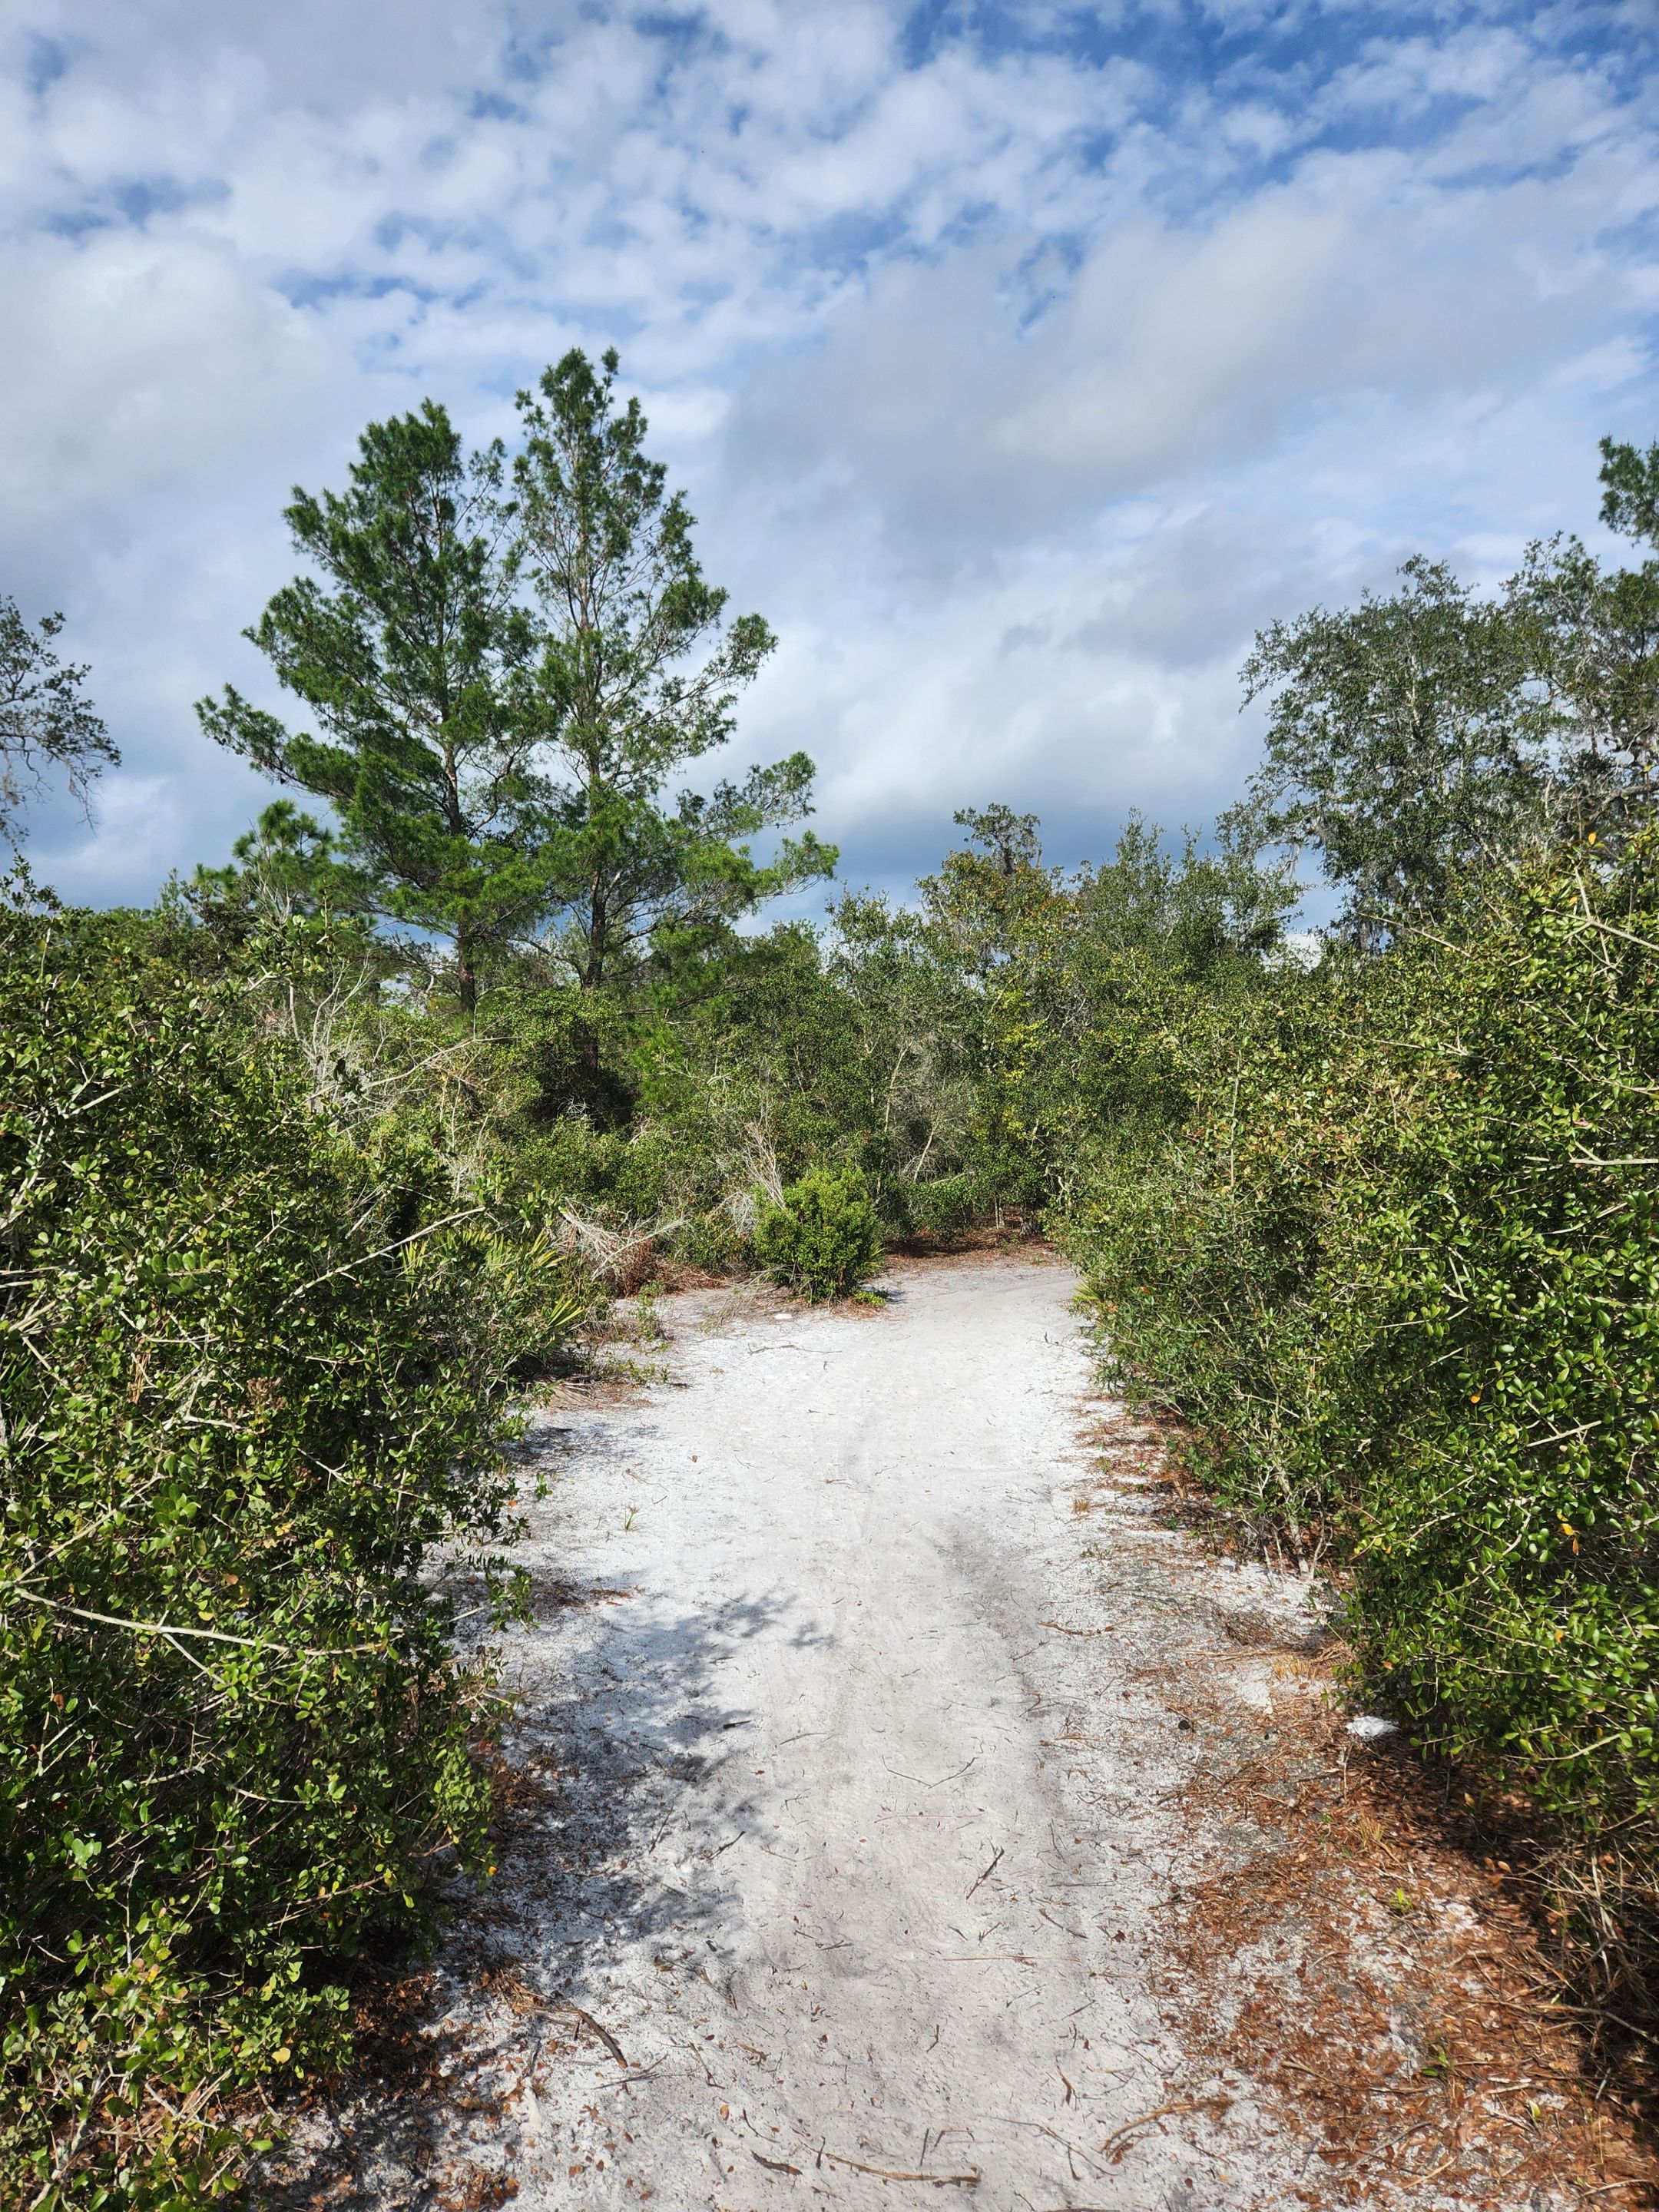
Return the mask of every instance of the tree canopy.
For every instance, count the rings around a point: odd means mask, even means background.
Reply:
[[[1531,673],[1522,640],[1503,606],[1480,599],[1443,563],[1413,557],[1401,568],[1402,588],[1385,599],[1365,592],[1356,608],[1334,612],[1321,608],[1260,631],[1242,672],[1247,700],[1271,699],[1263,763],[1236,822],[1261,841],[1317,847],[1327,877],[1348,892],[1347,922],[1356,936],[1370,941],[1402,921],[1442,912],[1458,873],[1511,850],[1542,818],[1545,723],[1528,684]]]
[[[468,457],[444,409],[428,401],[417,411],[365,429],[345,494],[296,492],[285,514],[295,547],[319,570],[279,590],[246,635],[268,658],[283,685],[313,712],[321,734],[295,732],[232,689],[198,707],[206,732],[277,779],[316,793],[335,808],[346,856],[360,867],[376,911],[451,940],[463,1003],[476,1000],[479,958],[534,923],[547,899],[545,781],[537,771],[540,732],[526,677],[532,636],[515,597],[511,515],[500,497],[505,455],[498,445]]]
[[[297,732],[232,687],[198,707],[206,732],[274,777],[329,801],[339,827],[330,883],[384,919],[449,941],[462,1004],[475,1005],[484,971],[513,945],[550,945],[586,989],[599,987],[657,930],[725,920],[834,867],[834,854],[808,833],[761,866],[740,841],[808,812],[813,767],[803,752],[703,795],[663,796],[678,770],[731,737],[735,702],[774,644],[758,615],[725,623],[726,593],[704,580],[691,544],[693,517],[644,448],[647,424],[637,399],[617,400],[614,351],[599,369],[574,350],[518,398],[526,440],[510,464],[500,441],[471,454],[439,404],[365,429],[345,493],[295,491],[284,519],[313,571],[279,590],[247,635],[318,726]]]
[[[731,738],[737,698],[775,648],[775,638],[758,614],[724,619],[728,594],[705,580],[692,545],[693,520],[683,493],[668,491],[665,468],[644,453],[647,423],[637,398],[617,399],[617,355],[607,351],[599,368],[574,349],[518,398],[526,440],[513,467],[521,559],[537,611],[537,692],[556,767],[552,872],[561,941],[580,983],[592,989],[635,955],[653,932],[728,918],[833,870],[836,854],[811,835],[786,842],[770,866],[757,865],[742,839],[798,820],[809,811],[813,765],[803,752],[717,787],[711,799],[686,793],[671,812],[660,798],[675,773]]]

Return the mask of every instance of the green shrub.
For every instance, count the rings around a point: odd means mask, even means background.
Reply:
[[[1659,859],[1652,834],[1606,874],[1565,865],[1495,894],[1448,935],[1286,981],[1270,1009],[1189,1040],[1195,1106],[1180,1130],[1142,1148],[1104,1148],[1071,1225],[1117,1358],[1183,1413],[1221,1495],[1308,1545],[1322,1531],[1351,1571],[1350,1622],[1372,1695],[1390,1702],[1422,1747],[1455,1758],[1532,1802],[1576,1838],[1603,1943],[1634,1971],[1637,1928],[1652,1917],[1659,1851]]]
[[[905,1229],[947,1239],[962,1234],[992,1215],[1002,1189],[994,1178],[964,1172],[905,1188]]]
[[[433,1871],[484,1862],[489,1794],[475,1749],[491,1714],[485,1678],[455,1657],[451,1602],[422,1567],[434,1546],[494,1547],[511,1506],[505,1370],[534,1336],[558,1327],[557,1268],[455,1196],[441,1162],[409,1140],[351,1139],[317,1108],[307,1069],[258,1016],[258,996],[234,978],[202,981],[154,929],[114,917],[0,917],[0,1153],[5,1191],[0,1290],[0,2200],[46,2211],[118,2202],[161,2212],[234,2187],[241,2144],[223,2118],[243,2087],[336,2063],[346,2047],[349,1963],[366,1942],[404,1938],[424,1923]],[[510,1589],[489,1547],[471,1562],[501,1605]]]
[[[848,1295],[880,1267],[883,1249],[879,1225],[861,1174],[856,1168],[820,1168],[811,1170],[785,1192],[782,1206],[766,1208],[757,1224],[754,1238],[757,1257],[767,1271],[815,1301]]]
[[[1176,1412],[1194,1433],[1189,1454],[1214,1491],[1263,1538],[1306,1551],[1328,1538],[1346,1463],[1328,1455],[1322,1425],[1331,1358],[1352,1302],[1319,1278],[1323,1236],[1365,1134],[1353,1106],[1376,1061],[1354,978],[1340,961],[1310,978],[1287,975],[1275,993],[1229,1005],[1189,1005],[1164,1046],[1170,1069],[1170,1121],[1131,1120],[1101,1131],[1080,1158],[1060,1233],[1083,1267],[1111,1356],[1128,1384]]]

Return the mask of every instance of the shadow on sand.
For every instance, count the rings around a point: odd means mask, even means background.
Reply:
[[[629,2067],[625,2024],[608,2024],[592,1987],[607,1954],[644,1945],[666,1970],[720,1971],[718,1929],[731,1920],[728,1851],[757,1827],[750,1794],[711,1785],[726,1765],[750,1757],[752,1714],[722,1694],[722,1667],[745,1640],[787,1629],[788,1604],[768,1595],[743,1595],[704,1613],[666,1613],[631,1591],[577,1583],[550,1562],[532,1571],[531,1621],[503,1641],[503,1686],[515,1707],[495,1759],[499,1791],[495,1878],[481,1887],[456,1879],[447,1887],[443,1930],[428,1960],[385,1961],[365,1974],[356,1993],[357,2061],[349,2071],[276,2117],[289,2138],[255,2176],[252,2202],[279,2212],[319,2204],[489,2212],[516,2191],[497,2143],[478,2164],[465,2143],[470,2123],[524,2115],[523,2087],[539,2061],[567,2055],[606,2067],[614,2079]],[[829,1640],[803,1624],[787,1641],[802,1649]],[[590,1433],[579,1440],[584,1452],[606,1443]]]

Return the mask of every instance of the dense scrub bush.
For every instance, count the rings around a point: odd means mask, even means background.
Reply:
[[[1594,1889],[1594,1932],[1608,1960],[1652,1918],[1659,1800],[1659,854],[1650,832],[1610,872],[1563,864],[1489,890],[1444,934],[1407,939],[1382,958],[1327,964],[1178,1041],[1192,1110],[1166,1135],[1099,1149],[1071,1225],[1117,1357],[1183,1414],[1222,1495],[1302,1543],[1334,1540],[1352,1576],[1351,1619],[1363,1666],[1422,1746],[1454,1757],[1530,1801],[1583,1840],[1574,1863]]]
[[[422,1568],[434,1546],[471,1547],[497,1604],[510,1592],[489,1555],[512,1505],[503,1452],[508,1369],[561,1324],[557,1265],[456,1194],[444,1163],[395,1123],[346,1133],[248,977],[211,974],[210,947],[127,919],[11,912],[0,921],[0,1146],[5,1189],[0,1292],[0,2199],[33,2207],[184,2204],[234,2185],[238,2138],[219,2117],[243,2087],[337,2060],[347,2033],[346,1974],[362,1946],[418,1929],[434,1868],[481,1864],[489,1799],[474,1745],[488,1718],[485,1681],[455,1656],[451,1604]]]
[[[896,1234],[909,1229],[920,1192],[963,1168],[977,1093],[959,982],[939,960],[920,920],[871,899],[848,899],[823,933],[796,924],[737,945],[664,981],[635,1048],[639,1120],[664,1135],[671,1158],[663,1211],[687,1219],[682,1236],[699,1251],[735,1261],[753,1221],[747,1198],[756,1188],[776,1192],[826,1159],[848,1159],[859,1167],[883,1225]]]
[[[849,1294],[879,1267],[882,1254],[881,1230],[862,1177],[856,1167],[814,1169],[784,1192],[781,1204],[764,1209],[753,1232],[757,1256],[763,1267],[814,1302]]]

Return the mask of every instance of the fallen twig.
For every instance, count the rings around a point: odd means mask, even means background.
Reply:
[[[588,2027],[605,2045],[618,2064],[626,2069],[629,2063],[618,2042],[610,2032],[581,2007],[568,2000],[561,2000],[550,2006],[550,2009],[574,2016]]]
[[[664,2062],[665,2053],[648,2066],[622,2076],[605,2085],[606,2087],[628,2086],[631,2083],[650,2078]]]
[[[981,2178],[977,2172],[953,2174],[935,2174],[923,2172],[885,2169],[822,2149],[817,2154],[820,2159],[888,2180],[925,2183],[936,2187],[951,2186],[976,2187]]]
[[[976,1889],[994,1871],[1004,1855],[1004,1848],[1000,1846],[995,1849],[992,1858],[986,1868],[975,1880],[964,1896],[964,1901],[971,1898]]]
[[[1192,2100],[1177,2100],[1167,2103],[1122,2124],[1106,2137],[1101,2146],[1101,2154],[1105,2155],[1127,2136],[1165,2117],[1213,2109],[1219,2105],[1224,2110],[1231,2100],[1211,2098]]]
[[[976,1753],[963,1765],[944,1777],[933,1781],[915,1776],[903,1770],[894,1769],[884,1759],[883,1763],[890,1776],[908,1780],[925,1789],[933,1790],[966,1773],[976,1761]]]
[[[1060,1962],[1079,1963],[1084,1954],[991,1954],[977,1953],[967,1954],[938,1954],[939,1963],[1017,1963],[1024,1965]]]
[[[1086,1931],[1075,1930],[1059,1921],[1043,1906],[1039,1905],[1039,1915],[1061,1932],[1066,1934],[1074,1941],[1086,1942]]]
[[[1033,2129],[1048,2136],[1066,2150],[1070,2158],[1081,2160],[1097,2175],[1103,2174],[1104,2170],[1092,2156],[1044,2122],[1008,2115],[1005,2124]],[[1077,2176],[1073,2167],[1073,2179]]]

